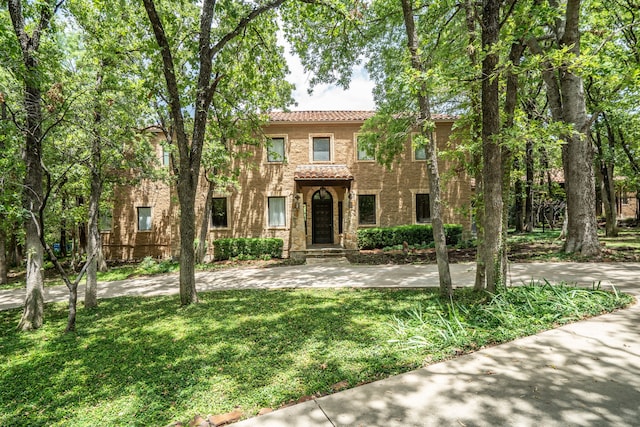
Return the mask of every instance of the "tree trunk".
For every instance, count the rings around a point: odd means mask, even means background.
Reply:
[[[77,226],[78,243],[76,252],[78,256],[77,262],[80,263],[80,258],[82,254],[86,254],[88,250],[87,243],[88,245],[87,228],[87,222],[80,222]],[[83,196],[79,196],[76,200],[77,207],[85,206],[85,200]]]
[[[7,246],[6,244],[7,240],[7,236],[4,225],[3,223],[0,223],[0,284],[8,284],[8,271],[6,251]]]
[[[615,152],[615,134],[606,115],[604,117],[607,131],[607,136],[609,151],[611,155],[604,157],[603,162],[604,170],[602,171],[607,173],[603,174],[604,182],[604,188],[607,199],[605,202],[609,205],[609,212],[606,218],[606,237],[618,237],[617,216],[618,210],[616,200],[616,193],[614,177],[614,158],[612,154]]]
[[[194,248],[195,234],[195,197],[198,179],[198,176],[189,173],[185,173],[180,175],[178,183],[178,195],[181,212],[180,221],[180,272],[179,276],[181,305],[186,305],[193,304],[198,302],[195,280],[195,252]]]
[[[437,145],[435,140],[428,91],[426,83],[420,83],[417,98],[420,110],[418,124],[421,136],[428,142],[425,146],[430,192],[430,203],[431,217],[439,276],[440,294],[445,297],[450,297],[454,294],[450,272],[446,239],[441,211],[440,184],[438,165]],[[407,39],[407,45],[411,58],[412,68],[420,75],[419,80],[423,81],[423,75],[427,68],[420,57],[418,36],[415,26],[413,8],[410,0],[402,0],[403,15]]]
[[[35,76],[37,68],[37,60],[31,56],[27,61],[28,71],[32,76],[26,79],[25,96],[26,123],[27,130],[24,160],[26,165],[23,196],[24,206],[28,216],[25,221],[25,248],[27,256],[26,269],[26,294],[24,310],[17,329],[24,331],[36,329],[42,326],[44,300],[43,269],[44,265],[43,250],[39,237],[39,231],[37,217],[43,198],[43,172],[41,158],[42,153],[41,136],[42,117],[41,112],[41,91],[36,85],[37,80]]]
[[[215,189],[215,185],[214,181],[208,181],[208,188],[205,203],[199,235],[197,249],[196,247],[195,260],[196,264],[203,264],[207,250],[207,239],[212,212],[213,194]]]
[[[503,221],[502,172],[501,150],[499,138],[500,131],[499,98],[499,92],[497,72],[498,56],[495,47],[498,41],[499,33],[499,15],[501,2],[497,0],[484,0],[482,19],[482,43],[484,51],[489,52],[482,61],[482,121],[483,175],[485,218],[485,239],[484,258],[486,269],[487,290],[493,292],[504,285],[503,266],[503,240],[502,225]]]
[[[507,273],[508,255],[506,246],[509,221],[509,204],[511,185],[511,174],[514,161],[514,155],[508,143],[502,146],[501,160],[502,172],[502,189],[501,191],[503,199],[502,220],[502,231],[501,270],[500,276],[506,283]],[[506,119],[503,130],[507,131],[513,128],[515,117],[515,111],[518,98],[518,75],[513,72],[513,68],[509,68],[507,72],[504,110]],[[524,50],[524,46],[521,42],[516,42],[511,45],[509,56],[509,60],[512,67],[518,67]]]
[[[67,211],[67,197],[64,193],[61,197],[61,208],[62,212],[60,224],[60,254],[62,258],[67,258],[67,235],[66,237],[67,225],[66,217],[65,215]]]
[[[476,172],[475,176],[476,186],[476,203],[475,207],[476,215],[477,244],[476,263],[476,274],[474,284],[474,290],[481,291],[486,288],[486,267],[484,259],[485,253],[485,237],[484,226],[485,222],[484,217],[483,186],[482,170],[481,166],[482,156],[478,155],[475,161],[476,165]]]
[[[484,290],[486,286],[486,268],[484,262],[484,215],[482,169],[482,154],[477,151],[473,154],[473,167],[475,171],[474,177],[476,186],[475,191],[475,204],[474,208],[475,212],[477,249],[476,254],[476,273],[474,285],[474,290],[479,291]],[[480,89],[477,83],[473,81],[470,93],[470,98],[471,108],[474,119],[469,132],[474,140],[479,139],[479,130],[482,127],[480,122],[482,114],[480,96]],[[476,13],[475,4],[470,0],[464,0],[465,18],[467,28],[468,44],[471,48],[475,46],[478,38],[476,23]],[[475,68],[479,65],[475,47],[467,50],[471,65]]]
[[[595,213],[595,189],[593,163],[593,153],[589,130],[590,122],[586,116],[583,82],[581,77],[573,73],[572,67],[567,63],[560,66],[560,87],[562,96],[563,118],[566,123],[573,124],[576,131],[564,136],[566,143],[562,150],[563,164],[565,172],[565,186],[567,197],[567,207],[568,217],[567,236],[564,250],[569,253],[578,252],[585,257],[596,257],[600,255],[600,247],[597,235],[597,225]],[[580,0],[568,0],[566,8],[566,22],[563,36],[561,40],[561,47],[567,47],[577,58],[580,53],[580,34],[579,29],[580,7]]]
[[[99,127],[102,117],[99,104],[103,77],[99,71],[96,80],[96,104],[94,108],[94,123],[90,167],[91,178],[90,187],[90,194],[88,210],[88,231],[87,254],[96,254],[101,250],[101,236],[100,231],[99,208],[100,200],[102,195],[101,156],[101,140]],[[97,296],[97,276],[99,257],[95,255],[93,259],[88,265],[87,270],[86,287],[84,304],[86,308],[90,308],[97,307],[98,303]]]
[[[44,288],[43,283],[43,248],[39,238],[39,226],[37,218],[43,202],[43,168],[41,159],[42,153],[42,129],[41,96],[39,75],[40,71],[37,56],[42,33],[48,26],[50,20],[58,6],[53,2],[41,6],[39,21],[29,28],[33,28],[31,36],[26,33],[21,0],[8,0],[7,5],[15,34],[20,45],[25,68],[23,77],[24,89],[24,105],[26,120],[25,126],[26,142],[24,153],[25,171],[23,198],[23,205],[28,216],[25,221],[25,248],[27,256],[26,275],[26,294],[24,310],[17,329],[24,330],[38,329],[43,323]]]
[[[523,189],[522,180],[519,176],[515,181],[514,194],[514,207],[515,215],[514,219],[515,233],[522,233],[524,230],[524,223],[523,212],[524,208],[523,203]],[[520,167],[520,162],[516,159],[514,162],[514,168],[519,171],[521,166]]]
[[[8,238],[7,233],[8,224],[6,215],[4,213],[0,213],[0,284],[8,284],[8,275],[7,242]],[[1,109],[0,116],[0,121],[4,122],[8,120],[5,103],[1,92],[0,95],[0,105]],[[4,152],[5,148],[5,140],[0,137],[0,152]],[[3,186],[0,186],[0,190],[4,190]]]

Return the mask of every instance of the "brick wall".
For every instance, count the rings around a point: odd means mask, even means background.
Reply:
[[[331,160],[327,163],[347,165],[353,176],[353,181],[330,182],[324,186],[333,199],[333,242],[354,248],[355,234],[358,227],[357,196],[361,194],[375,194],[377,205],[377,226],[385,227],[394,225],[415,223],[415,194],[429,192],[426,162],[413,160],[411,141],[406,142],[404,151],[390,170],[374,162],[357,161],[354,139],[363,122],[321,123],[274,123],[264,129],[266,136],[285,137],[285,162],[267,163],[267,148],[249,146],[237,148],[248,155],[234,164],[242,170],[237,186],[218,190],[213,197],[227,197],[229,227],[221,229],[210,227],[208,238],[209,255],[213,255],[213,240],[225,237],[274,237],[284,239],[285,257],[291,249],[302,249],[312,243],[312,196],[321,186],[316,183],[309,185],[294,180],[295,166],[312,164],[312,136],[331,138]],[[145,256],[164,257],[176,256],[180,253],[178,229],[179,211],[175,190],[163,183],[146,181],[135,187],[117,189],[115,194],[114,225],[112,231],[104,235],[105,253],[108,258],[119,259],[141,258]],[[469,228],[468,206],[471,195],[470,181],[460,167],[449,161],[440,160],[439,166],[442,178],[442,194],[444,221],[451,223],[460,223]],[[268,197],[284,197],[286,205],[286,223],[284,227],[269,227],[267,213]],[[136,207],[152,207],[153,217],[151,231],[138,231]],[[452,121],[437,122],[436,137],[441,150],[448,145]],[[196,203],[198,225],[202,218],[208,183],[201,178]],[[342,202],[343,226],[341,235],[338,220],[339,202]],[[163,151],[158,147],[159,159]]]

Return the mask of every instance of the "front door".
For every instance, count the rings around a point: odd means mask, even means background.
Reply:
[[[323,188],[314,193],[312,200],[312,243],[317,244],[333,244],[333,231],[332,227],[333,223],[333,202],[331,194]]]

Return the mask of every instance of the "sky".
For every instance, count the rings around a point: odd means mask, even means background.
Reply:
[[[303,67],[298,57],[290,54],[288,46],[285,46],[285,54],[291,73],[287,79],[296,86],[293,96],[298,105],[289,106],[291,111],[343,110],[374,110],[375,106],[372,93],[373,82],[369,80],[366,72],[363,68],[355,69],[350,86],[346,91],[334,85],[319,85],[315,87],[312,94],[308,94],[310,75],[304,71]]]

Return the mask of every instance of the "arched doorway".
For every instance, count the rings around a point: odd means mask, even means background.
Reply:
[[[312,197],[312,244],[333,244],[333,200],[331,195],[324,187],[314,193]]]

